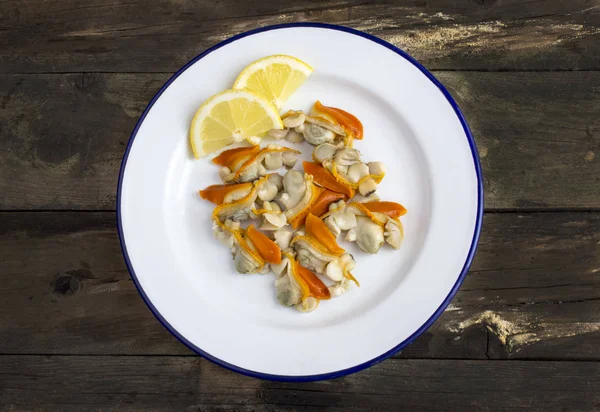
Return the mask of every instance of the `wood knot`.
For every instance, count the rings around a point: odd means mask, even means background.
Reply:
[[[66,271],[57,275],[55,280],[51,286],[55,294],[59,296],[64,297],[75,295],[82,289],[84,281],[88,279],[96,279],[93,274],[89,269],[89,265],[83,263],[84,268]]]
[[[493,6],[496,4],[497,0],[472,0],[473,3],[481,7],[488,8]]]
[[[56,279],[54,283],[54,292],[61,296],[70,296],[75,294],[79,291],[80,287],[80,283],[79,279],[75,276],[64,274],[66,275],[59,275]]]

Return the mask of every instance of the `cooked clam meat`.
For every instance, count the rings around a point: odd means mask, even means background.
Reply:
[[[276,174],[272,174],[261,178],[257,181],[230,185],[212,185],[200,191],[200,196],[205,199],[217,204],[213,212],[213,218],[217,219],[222,222],[228,219],[239,221],[256,218],[257,202],[261,202],[273,200],[281,187],[283,187],[281,176]]]
[[[244,274],[251,273],[266,273],[268,270],[268,264],[281,264],[281,250],[274,242],[261,232],[256,229],[251,225],[246,229],[242,229],[238,223],[227,219],[225,222],[215,221],[213,230],[215,238],[232,249],[231,250],[235,269],[240,273]]]
[[[355,242],[364,252],[372,254],[377,253],[381,247],[385,243],[396,249],[400,247],[404,236],[403,227],[399,217],[406,213],[406,209],[400,204],[393,202],[372,201],[364,203],[351,202],[347,204],[342,200],[330,206],[330,211],[323,218],[324,222],[333,234],[337,236],[346,230],[345,241]]]
[[[311,175],[295,170],[290,170],[284,175],[283,182],[283,189],[277,196],[275,200],[284,212],[287,220],[293,228],[297,228],[301,225],[311,209],[316,203],[323,191],[323,190],[315,185]]]
[[[344,278],[354,279],[350,272],[355,266],[354,258],[342,248],[337,243],[334,235],[322,220],[314,215],[310,214],[306,217],[305,231],[297,231],[290,244],[297,253],[297,259],[301,265],[319,274],[324,275],[336,282],[340,281]]]
[[[276,278],[275,284],[277,293],[277,300],[284,306],[293,306],[298,310],[302,312],[310,312],[318,306],[320,300],[325,300],[330,299],[331,295],[329,288],[312,272],[299,264],[292,253],[284,253],[284,257],[280,265],[275,265],[273,268]]]
[[[270,144],[262,149],[258,146],[245,147],[232,149],[223,152],[212,160],[213,162],[221,167],[219,174],[224,183],[235,182],[250,182],[268,174],[270,171],[278,169],[282,167],[290,168],[294,166],[300,153],[299,151],[287,147],[274,144]]]
[[[361,160],[361,156],[359,151],[355,149],[333,144],[325,143],[316,147],[313,152],[313,160],[321,164],[335,179],[340,184],[349,188],[348,190],[358,190],[361,196],[367,197],[371,195],[376,191],[378,183],[382,180],[385,174],[385,165],[381,162],[374,162],[366,163]],[[315,176],[315,181],[320,184],[320,180],[324,180],[328,177],[320,175]]]
[[[275,129],[271,130],[268,134],[275,139],[286,139],[295,143],[299,143],[303,139],[315,146],[320,144],[337,142],[350,147],[352,144],[353,139],[362,139],[363,135],[363,127],[361,122],[354,116],[349,113],[337,108],[324,106],[318,100],[314,105],[309,115],[306,114],[301,111],[289,111],[282,116],[283,130]]]
[[[386,172],[385,165],[380,161],[364,162],[359,150],[353,147],[354,139],[363,139],[363,125],[355,116],[341,109],[324,106],[317,100],[309,113],[289,111],[281,116],[283,128],[270,130],[267,135],[272,139],[298,143],[305,141],[313,146],[311,162],[302,162],[303,170],[294,170],[300,151],[276,144],[249,146],[224,151],[212,160],[220,166],[219,175],[224,184],[210,186],[200,191],[200,196],[216,205],[212,214],[214,238],[229,248],[236,271],[243,274],[272,272],[275,276],[276,298],[281,305],[295,308],[302,312],[310,312],[317,308],[319,301],[342,295],[358,282],[351,273],[357,266],[354,257],[338,244],[338,239],[353,242],[365,253],[376,254],[385,243],[395,249],[400,248],[405,234],[400,218],[407,210],[399,203],[381,201],[376,191]],[[270,172],[282,168],[289,169],[282,175]],[[250,141],[260,143],[261,136]]]

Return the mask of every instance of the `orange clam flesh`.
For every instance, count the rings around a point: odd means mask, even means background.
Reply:
[[[253,185],[250,191],[243,197],[233,202],[220,204],[213,210],[213,220],[218,221],[223,221],[228,218],[234,218],[234,220],[243,220],[243,218],[254,218],[252,210],[258,195],[258,191],[264,183],[268,181],[269,176],[266,176],[254,182],[249,184]]]
[[[362,203],[354,202],[348,203],[347,207],[359,211],[359,213],[354,213],[364,215],[370,218],[374,222],[382,226],[386,224],[387,219],[383,219],[376,214],[382,214],[392,219],[397,220],[402,216],[406,214],[407,212],[406,208],[399,203],[386,201],[375,201]]]
[[[212,161],[214,163],[224,167],[225,173],[222,177],[225,182],[248,182],[265,175],[267,170],[274,170],[284,166],[291,167],[295,164],[297,157],[302,152],[283,146],[270,144],[262,149],[258,146],[231,149],[223,152]]]
[[[247,147],[234,148],[224,151],[217,156],[212,160],[213,163],[218,165],[230,168],[232,170],[236,170],[242,166],[246,162],[255,156],[261,150],[259,146],[251,146]]]
[[[363,140],[363,125],[357,117],[341,109],[333,107],[324,106],[321,102],[317,100],[314,105],[311,111],[311,116],[323,118],[330,122],[340,125],[345,132],[347,137],[354,138],[359,140]]]
[[[301,215],[298,216],[292,223],[293,228],[296,229],[301,226],[305,223],[306,217],[309,213],[311,213],[316,216],[320,216],[324,214],[328,211],[329,205],[340,200],[344,200],[348,197],[345,194],[339,193],[326,189],[322,189],[321,193],[311,206]]]
[[[290,267],[290,272],[294,278],[301,290],[302,300],[313,297],[319,300],[325,300],[330,299],[331,296],[328,288],[312,271],[300,265],[293,255],[286,253],[284,256],[288,258]]]
[[[306,235],[322,245],[329,251],[338,257],[346,251],[338,245],[335,237],[325,223],[318,217],[309,212],[305,223]]]
[[[397,219],[407,213],[407,209],[402,205],[398,203],[394,202],[386,201],[376,201],[372,202],[362,203],[363,207],[372,212],[382,213],[388,216],[393,219]]]
[[[321,186],[334,192],[341,193],[351,198],[354,196],[355,192],[354,188],[339,179],[318,163],[304,161],[303,163],[304,171],[313,176],[314,181]]]
[[[259,254],[266,262],[278,264],[281,263],[281,251],[278,245],[257,229],[251,223],[246,230],[245,235],[245,239],[251,243]]]
[[[298,228],[309,212],[312,206],[320,196],[322,189],[317,186],[313,183],[313,179],[311,175],[305,173],[304,176],[305,190],[301,199],[293,206],[284,212],[288,222],[291,224],[294,229]],[[291,171],[287,173],[294,172],[295,171]]]
[[[236,200],[238,200],[246,196],[252,189],[253,185],[250,181],[246,183],[232,184],[226,184],[212,185],[204,189],[199,191],[200,196],[204,199],[218,205],[225,203],[230,203]]]

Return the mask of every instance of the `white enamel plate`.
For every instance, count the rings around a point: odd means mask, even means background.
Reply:
[[[298,381],[332,378],[360,370],[387,358],[410,343],[436,320],[455,294],[465,276],[474,253],[480,229],[483,208],[481,171],[473,138],[454,100],[435,78],[406,53],[373,36],[347,28],[320,24],[294,24],[261,28],[232,38],[201,54],[176,73],[158,92],[142,115],[130,139],[122,164],[117,197],[119,231],[125,260],[142,297],[163,325],[186,345],[208,359],[237,372],[266,379]],[[308,111],[316,99],[354,114],[364,123],[365,139],[354,144],[367,161],[384,161],[388,171],[377,192],[382,199],[402,203],[409,211],[403,218],[406,238],[400,251],[384,246],[377,255],[367,255],[342,242],[353,254],[358,264],[353,273],[362,285],[333,300],[323,301],[313,313],[305,314],[277,304],[273,275],[240,275],[235,272],[229,250],[213,239],[210,218],[213,205],[199,198],[198,190],[218,182],[218,168],[207,158],[194,160],[189,146],[188,129],[194,113],[207,97],[231,87],[238,73],[250,62],[272,54],[290,54],[315,67],[314,73],[287,102],[286,107]]]

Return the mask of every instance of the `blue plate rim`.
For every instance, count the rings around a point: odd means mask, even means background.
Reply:
[[[364,32],[344,26],[314,22],[303,22],[299,23],[289,23],[265,26],[244,32],[227,39],[211,47],[195,57],[176,72],[160,89],[153,97],[145,109],[137,123],[129,139],[121,164],[118,181],[116,197],[116,214],[119,239],[125,262],[137,289],[146,304],[154,315],[165,328],[181,342],[193,351],[212,362],[225,368],[243,375],[266,380],[286,382],[306,382],[337,378],[363,370],[376,364],[388,358],[404,348],[411,343],[434,323],[444,311],[456,294],[467,274],[475,254],[481,230],[483,215],[483,181],[480,160],[473,136],[465,119],[456,102],[447,90],[425,67],[404,51],[382,39]],[[465,263],[457,280],[447,296],[438,308],[426,322],[411,335],[393,348],[371,360],[349,368],[333,372],[314,375],[281,375],[267,374],[245,369],[229,363],[209,354],[189,341],[167,322],[149,299],[142,287],[135,273],[128,254],[123,232],[121,210],[121,195],[124,173],[130,150],[140,127],[148,113],[156,101],[175,79],[196,62],[212,52],[226,45],[242,38],[263,32],[294,27],[308,27],[335,30],[359,36],[374,42],[396,53],[408,61],[421,71],[444,95],[454,110],[461,123],[470,146],[477,178],[477,195],[478,201],[476,222],[472,242]]]

